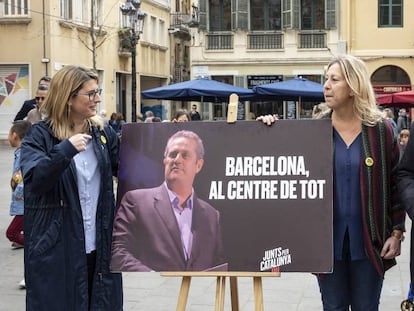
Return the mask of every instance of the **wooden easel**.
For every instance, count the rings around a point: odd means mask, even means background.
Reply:
[[[226,277],[230,278],[230,289],[231,305],[232,311],[239,311],[238,286],[237,281],[237,277],[253,277],[253,284],[255,307],[255,311],[264,311],[263,300],[262,277],[280,277],[280,272],[162,272],[161,276],[177,277],[182,277],[182,280],[177,305],[176,311],[185,311],[192,277],[216,277],[215,311],[224,311],[225,293]],[[237,119],[237,107],[239,98],[237,94],[230,94],[229,101],[227,119],[227,123],[235,123]]]
[[[253,284],[255,307],[255,311],[264,311],[263,300],[262,277],[280,277],[280,272],[202,272],[162,272],[160,276],[177,277],[182,277],[181,286],[178,299],[176,311],[185,311],[192,277],[216,277],[215,311],[224,311],[226,277],[230,278],[230,286],[231,308],[232,311],[239,311],[238,287],[237,282],[237,277],[253,277]]]

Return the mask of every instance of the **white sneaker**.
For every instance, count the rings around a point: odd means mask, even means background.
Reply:
[[[24,279],[20,281],[18,285],[20,289],[25,289],[26,288],[25,283],[25,279]]]

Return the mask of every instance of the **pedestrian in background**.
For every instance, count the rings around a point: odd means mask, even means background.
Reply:
[[[323,114],[327,112],[328,111],[328,107],[327,107],[326,103],[319,103],[314,106],[312,110],[312,117],[313,119],[317,119],[323,116]]]
[[[40,109],[42,104],[45,99],[48,89],[48,85],[39,85],[37,90],[36,93],[36,98],[35,96],[36,103],[35,108],[31,109],[28,113],[26,119],[33,124],[40,121],[42,119],[42,115]]]
[[[144,122],[146,123],[150,123],[153,122],[154,115],[152,111],[150,110],[149,110],[145,112],[145,118]]]
[[[122,274],[110,272],[109,267],[111,252],[112,231],[115,205],[112,176],[117,173],[119,140],[115,132],[96,115],[98,105],[101,101],[98,76],[95,72],[79,66],[68,65],[58,71],[51,82],[47,98],[41,108],[41,112],[45,115],[45,119],[33,125],[22,144],[21,163],[25,186],[25,212],[24,231],[26,236],[25,247],[26,311],[54,310],[99,311],[122,311]]]
[[[198,111],[197,112],[197,107],[194,103],[192,106],[192,111],[191,109],[190,116],[192,121],[200,121],[201,119],[201,117]]]
[[[405,108],[401,108],[399,111],[399,115],[397,119],[397,123],[398,133],[399,133],[404,129],[409,129],[410,127],[410,123],[407,114],[407,112]]]
[[[410,131],[407,129],[403,129],[399,134],[398,143],[399,141],[400,153],[400,159],[402,159],[404,153],[408,142],[409,140],[410,135]]]
[[[191,117],[187,111],[188,110],[180,109],[175,112],[174,117],[172,120],[172,122],[186,122],[191,121]]]
[[[395,118],[394,115],[393,111],[389,108],[385,108],[383,111],[385,115],[386,120],[388,120],[392,126],[395,137],[398,137],[398,130],[397,125],[394,119]]]
[[[10,207],[10,215],[14,216],[6,231],[6,236],[12,243],[12,248],[16,249],[24,247],[24,232],[23,228],[24,206],[24,185],[20,165],[21,143],[22,140],[31,127],[31,122],[23,120],[19,120],[14,122],[9,131],[8,140],[11,147],[15,148],[12,175],[10,185],[11,185],[12,193]],[[19,287],[23,289],[25,288],[25,284],[24,279],[19,283]]]
[[[349,55],[343,55],[333,59],[327,67],[326,80],[324,86],[325,102],[331,111],[323,116],[331,119],[333,127],[334,209],[333,223],[334,261],[332,273],[317,275],[324,311],[351,310],[378,311],[380,298],[385,271],[396,264],[395,257],[399,255],[405,227],[405,212],[399,201],[396,176],[399,153],[398,145],[390,123],[384,119],[383,114],[377,107],[374,93],[366,66],[361,60]],[[270,125],[275,121],[274,116],[260,116],[258,120]]]
[[[123,114],[118,112],[119,113],[115,113],[113,117],[111,114],[111,119],[110,126],[112,127],[119,137],[121,137],[122,132],[122,128],[125,123],[126,123],[124,120]]]
[[[31,110],[36,107],[36,99],[35,98],[28,100],[24,101],[24,102],[21,108],[14,118],[14,121],[21,120],[25,119],[30,110]],[[51,79],[51,78],[47,76],[42,76],[38,83],[38,87],[41,85],[49,86]]]

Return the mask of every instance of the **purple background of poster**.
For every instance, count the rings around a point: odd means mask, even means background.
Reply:
[[[196,177],[194,185],[195,191],[200,198],[208,202],[220,212],[225,253],[229,264],[229,271],[242,271],[259,272],[261,260],[265,251],[279,247],[290,250],[291,264],[280,266],[280,271],[299,272],[329,272],[332,268],[332,139],[332,128],[330,120],[280,120],[270,127],[254,121],[237,121],[234,125],[221,122],[151,123],[126,124],[123,128],[121,148],[117,198],[120,200],[125,192],[139,188],[150,188],[160,185],[164,179],[164,172],[162,162],[166,142],[173,133],[183,129],[194,131],[203,141],[206,153],[203,169]],[[209,200],[211,180],[223,181],[223,185],[230,180],[252,180],[254,179],[264,180],[277,179],[325,179],[324,199],[230,200]],[[283,177],[257,176],[242,177],[225,176],[225,158],[229,156],[233,157],[252,156],[288,156],[291,155],[304,155],[306,168],[310,173],[309,178],[294,176]]]

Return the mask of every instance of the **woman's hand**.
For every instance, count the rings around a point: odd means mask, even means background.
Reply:
[[[265,124],[269,125],[269,126],[273,124],[276,120],[278,120],[277,116],[275,114],[273,115],[266,115],[257,117],[256,120],[259,121],[263,122]]]
[[[392,236],[385,241],[385,242],[380,255],[385,259],[392,259],[400,255],[401,247],[401,240],[398,239]]]
[[[80,152],[86,150],[86,145],[88,141],[92,138],[90,135],[86,134],[78,133],[80,134],[76,134],[69,138],[69,140],[78,152]]]

